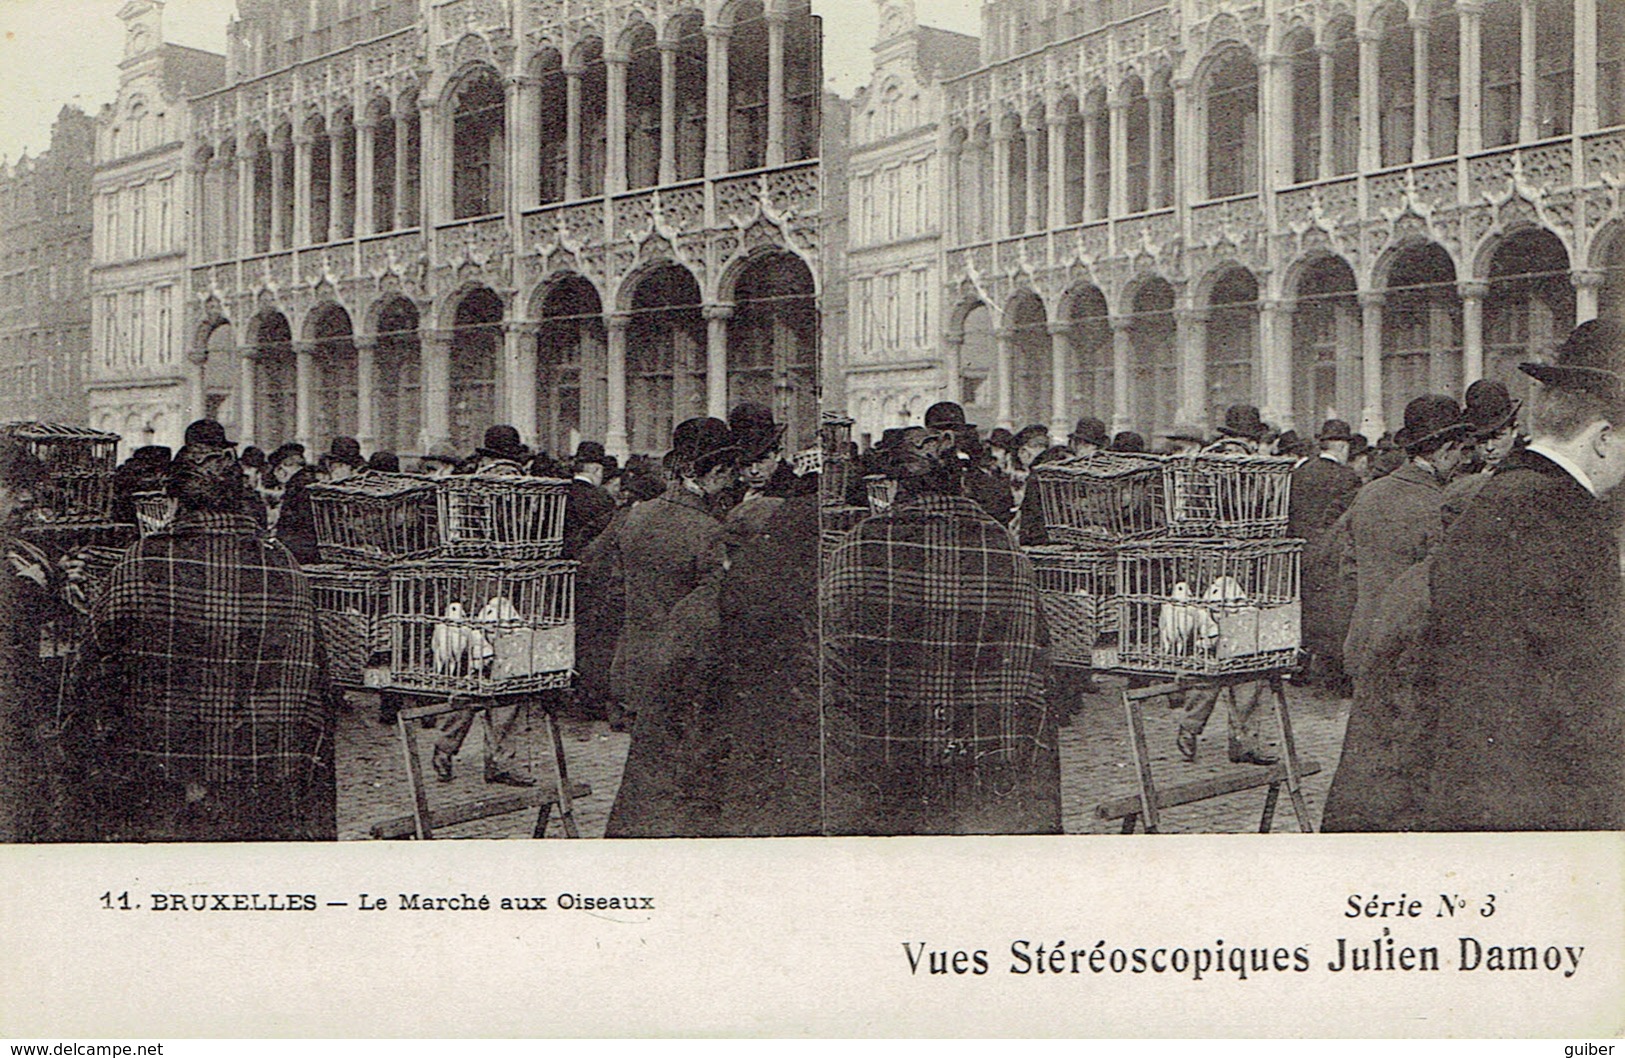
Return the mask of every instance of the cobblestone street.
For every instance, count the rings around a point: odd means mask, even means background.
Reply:
[[[1104,800],[1137,792],[1127,725],[1118,694],[1120,681],[1108,679],[1061,732],[1063,822],[1067,833],[1117,833],[1120,822],[1095,818],[1095,806]],[[376,698],[370,694],[352,694],[355,707],[341,718],[338,737],[339,833],[343,840],[367,839],[375,822],[410,815],[413,802],[397,728],[378,723]],[[591,786],[591,793],[574,803],[581,836],[602,838],[630,741],[628,734],[611,732],[605,722],[564,719],[560,724],[571,780]],[[1348,703],[1316,690],[1290,686],[1287,691],[1300,760],[1320,762],[1322,770],[1304,781],[1305,795],[1316,826],[1339,754],[1348,713]],[[1155,698],[1142,705],[1152,769],[1159,787],[1247,771],[1252,766],[1227,763],[1225,708],[1217,709],[1203,737],[1197,763],[1183,763],[1174,746],[1177,713]],[[1171,833],[1247,833],[1256,831],[1265,794],[1262,787],[1164,811],[1161,830]],[[440,785],[428,769],[435,731],[416,728],[432,806],[439,808],[509,791],[483,782],[484,738],[477,723],[458,757],[454,782]],[[521,838],[530,836],[536,814],[534,808],[436,830],[436,838]],[[528,748],[527,766],[545,783],[550,780],[543,725],[532,719],[522,744]],[[1292,832],[1297,829],[1289,800],[1283,796],[1276,810],[1275,831]],[[548,836],[562,832],[555,816]],[[1273,721],[1265,720],[1265,732],[1274,731]]]

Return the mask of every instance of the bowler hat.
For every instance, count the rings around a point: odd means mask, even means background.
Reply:
[[[1460,406],[1449,396],[1441,394],[1425,394],[1410,401],[1404,409],[1402,429],[1394,435],[1395,442],[1410,451],[1415,452],[1432,442],[1441,442],[1472,434],[1472,426],[1463,416]]]
[[[727,423],[713,417],[700,417],[686,420],[674,428],[671,455],[678,467],[689,468],[695,474],[703,475],[728,460],[738,458],[740,450]]]
[[[167,466],[172,458],[172,451],[168,446],[158,445],[146,445],[138,448],[131,454],[128,463],[138,467],[151,465],[156,466]]]
[[[1471,384],[1466,391],[1464,414],[1479,439],[1487,439],[1499,433],[1514,420],[1521,403],[1511,398],[1506,386],[1498,381],[1481,379]]]
[[[1340,419],[1327,419],[1321,428],[1317,436],[1317,440],[1322,442],[1347,441],[1352,443],[1354,435],[1349,423]]]
[[[942,429],[966,425],[965,413],[961,405],[951,401],[943,401],[932,405],[925,413],[924,422],[927,427]]]
[[[1545,384],[1556,388],[1589,392],[1612,403],[1625,403],[1625,328],[1609,319],[1599,318],[1578,325],[1558,349],[1552,363],[1521,363],[1520,370]]]
[[[517,429],[511,425],[499,424],[488,427],[484,435],[484,442],[476,451],[476,455],[521,463],[530,458],[531,450],[521,442]]]
[[[1119,453],[1143,453],[1147,451],[1147,446],[1144,437],[1135,431],[1121,431],[1113,438],[1108,450]]]
[[[1001,426],[991,431],[987,440],[987,446],[996,451],[1016,449],[1016,436],[1008,429]]]
[[[400,473],[400,461],[396,453],[385,450],[378,450],[373,453],[367,463],[367,470],[382,473]]]
[[[1069,440],[1075,445],[1081,443],[1091,444],[1102,449],[1108,447],[1110,440],[1106,427],[1103,421],[1097,418],[1086,416],[1078,420],[1070,436]]]
[[[344,463],[353,468],[359,468],[365,465],[358,442],[355,438],[347,436],[337,436],[331,441],[328,453],[323,457],[326,463]]]
[[[743,402],[729,412],[728,425],[745,461],[753,463],[778,448],[785,430],[785,425],[775,423],[771,409],[764,405],[752,402]]]
[[[222,447],[235,447],[235,442],[228,440],[222,425],[215,419],[205,418],[194,421],[186,427],[184,434],[184,445],[204,445]]]
[[[1258,407],[1251,405],[1238,404],[1229,406],[1226,410],[1223,425],[1219,427],[1219,433],[1226,436],[1244,438],[1255,442],[1263,438],[1268,431],[1267,425],[1263,422]]]
[[[291,460],[296,460],[302,463],[305,461],[305,449],[302,444],[295,442],[286,442],[275,449],[267,460],[267,469],[274,471],[283,464]]]
[[[602,444],[595,441],[580,441],[571,461],[577,465],[596,464],[608,468],[611,464]]]

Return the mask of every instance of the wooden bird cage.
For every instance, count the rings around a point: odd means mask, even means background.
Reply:
[[[413,475],[367,472],[340,483],[312,484],[309,489],[318,547],[324,563],[356,563],[379,566],[435,556],[442,550],[440,513],[435,480]]]
[[[566,560],[506,562],[478,559],[442,558],[397,565],[390,571],[389,640],[391,686],[399,688],[452,695],[490,696],[568,688],[574,663],[574,597],[576,562]]]
[[[1125,545],[1118,549],[1119,661],[1122,670],[1153,674],[1226,675],[1292,667],[1300,644],[1300,565],[1303,541],[1294,539],[1259,540],[1169,540]]]
[[[164,492],[143,492],[134,494],[133,498],[139,534],[143,538],[168,527],[178,507],[178,501]]]
[[[36,422],[11,422],[0,428],[41,464],[45,472],[45,485],[37,499],[39,509],[48,520],[79,523],[106,522],[111,513],[112,483],[120,435],[73,425]]]
[[[1286,536],[1291,474],[1297,462],[1291,457],[1205,453],[1171,457],[1164,463],[1170,534],[1183,537],[1262,538]]]
[[[1052,658],[1056,663],[1084,666],[1093,664],[1096,647],[1102,637],[1117,631],[1117,556],[1110,548],[1082,549],[1050,545],[1023,549],[1033,565],[1041,602],[1049,628]]]
[[[443,554],[448,557],[515,559],[557,558],[563,551],[564,518],[569,482],[559,479],[473,475],[454,475],[436,480]]]
[[[1047,463],[1033,470],[1027,487],[1039,487],[1041,509],[1050,541],[1087,547],[1164,536],[1168,531],[1163,457],[1137,454],[1100,453],[1086,458]]]
[[[358,689],[364,685],[366,672],[374,656],[389,651],[389,630],[385,619],[389,597],[389,573],[381,569],[321,563],[305,566],[302,571],[309,581],[323,635],[331,680],[340,687]]]

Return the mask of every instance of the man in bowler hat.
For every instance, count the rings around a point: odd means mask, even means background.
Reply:
[[[1339,573],[1340,549],[1332,545],[1339,538],[1330,531],[1353,502],[1362,485],[1359,474],[1347,465],[1353,433],[1349,423],[1339,419],[1327,419],[1317,436],[1318,456],[1303,462],[1291,472],[1287,536],[1306,541],[1301,566],[1303,645],[1310,658],[1309,674],[1337,687],[1343,683],[1342,649],[1347,630],[1350,599]]]

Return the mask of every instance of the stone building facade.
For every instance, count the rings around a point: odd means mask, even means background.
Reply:
[[[93,182],[93,261],[90,274],[91,354],[87,384],[89,424],[122,435],[123,456],[144,443],[179,447],[185,424],[205,412],[201,365],[188,356],[186,208],[196,195],[186,149],[190,96],[219,88],[224,82],[225,56],[165,42],[162,22],[163,4],[157,0],[131,0],[118,12],[126,34],[117,95],[96,120],[96,164]]]
[[[192,101],[191,354],[204,364],[207,388],[234,388],[237,434],[262,446],[294,438],[319,451],[334,434],[356,434],[364,446],[412,453],[443,440],[468,450],[491,422],[512,422],[528,440],[555,454],[594,438],[616,453],[665,451],[674,422],[752,399],[773,405],[796,445],[813,435],[817,417],[821,79],[819,25],[804,0],[730,0],[580,3],[564,0],[244,0],[231,34],[226,87]]]
[[[943,316],[942,240],[946,178],[940,146],[945,78],[967,73],[978,65],[978,39],[919,24],[912,0],[881,0],[873,77],[850,104],[848,242],[846,258],[848,360],[845,365],[846,407],[854,422],[854,438],[877,440],[885,428],[919,420],[927,406],[949,387],[938,350]],[[955,389],[979,391],[990,365],[959,365],[971,373]],[[972,414],[979,411],[974,393],[969,394]]]
[[[50,149],[35,157],[24,156],[12,165],[0,166],[0,421],[31,419],[77,423],[87,422],[85,384],[91,347],[91,325],[88,292],[92,229],[90,206],[94,132],[92,119],[77,108],[64,106],[53,124]]]
[[[947,284],[950,309],[942,329],[948,379],[962,377],[957,365],[985,356],[993,362],[993,425],[1068,424],[1083,412],[1150,434],[1177,420],[1214,423],[1230,402],[1256,402],[1271,423],[1310,431],[1330,415],[1349,419],[1372,438],[1398,425],[1404,403],[1426,390],[1457,394],[1480,376],[1524,387],[1517,363],[1545,354],[1576,322],[1625,306],[1625,4],[1617,0],[997,0],[985,6],[981,67],[946,83]]]

